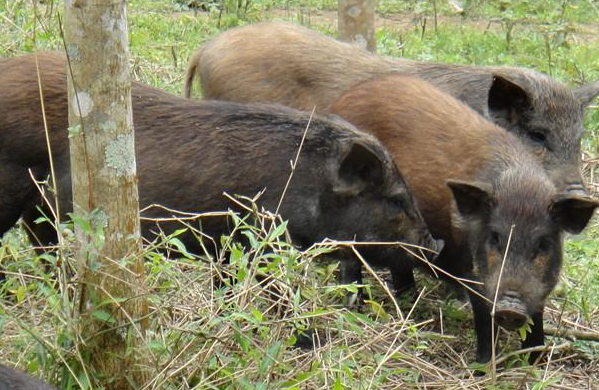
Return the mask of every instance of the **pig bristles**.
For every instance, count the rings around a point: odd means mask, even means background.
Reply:
[[[284,198],[293,176],[296,167],[299,160],[300,154],[309,128],[315,112],[316,107],[313,107],[311,113],[304,131],[294,160],[291,160],[291,170],[278,203],[274,213],[279,215],[279,211]]]

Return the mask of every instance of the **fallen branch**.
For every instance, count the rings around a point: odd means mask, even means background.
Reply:
[[[545,328],[544,331],[545,335],[563,338],[570,340],[576,340],[599,341],[599,332],[592,332],[576,330],[562,328],[558,328],[551,326]]]
[[[567,342],[559,345],[544,345],[527,348],[518,350],[508,353],[497,359],[494,364],[499,365],[507,360],[513,356],[523,354],[534,352],[547,352],[553,350],[558,350],[563,349],[570,346],[570,343]]]

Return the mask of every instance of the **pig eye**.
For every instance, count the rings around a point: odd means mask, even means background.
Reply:
[[[531,131],[532,132],[528,132],[528,136],[533,142],[541,145],[545,143],[546,139],[546,135],[545,134],[541,132],[537,132]]]
[[[398,196],[393,196],[390,200],[393,206],[394,206],[404,211],[406,211],[407,210],[409,206],[407,198],[405,195],[396,195]]]
[[[492,231],[489,238],[489,244],[490,248],[494,249],[499,250],[500,242],[500,236],[498,232]]]

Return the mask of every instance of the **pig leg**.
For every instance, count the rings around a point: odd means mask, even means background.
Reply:
[[[7,231],[14,226],[22,214],[24,206],[35,193],[35,188],[32,183],[28,172],[25,168],[6,162],[0,160],[0,237]]]
[[[44,215],[51,219],[53,218],[53,213],[43,201],[36,188],[34,195],[27,204],[24,205],[24,210],[21,217],[30,240],[34,245],[47,246],[58,243],[57,233],[53,225],[49,222],[35,223],[35,220]],[[64,222],[67,218],[67,212],[72,211],[72,189],[70,177],[70,169],[69,154],[65,156],[59,156],[54,159],[56,178],[57,182],[56,186],[58,198],[58,207],[61,214],[60,219]],[[45,195],[50,202],[53,209],[55,206],[54,192],[48,190]],[[39,206],[43,213],[38,210]]]
[[[0,239],[4,234],[5,232],[15,225],[18,220],[20,216],[20,210],[9,207],[5,208],[0,214]],[[3,201],[2,207],[5,207],[5,203]]]
[[[352,258],[345,258],[340,261],[339,284],[350,284],[354,283],[361,284],[363,283],[362,278],[361,262],[356,259]],[[345,304],[348,306],[354,306],[357,302],[362,300],[362,292],[360,288],[357,294],[348,294]]]
[[[362,275],[361,264],[358,260],[351,258],[347,259],[342,259],[340,262],[340,269],[339,280],[340,284],[349,284],[353,283],[362,284]]]
[[[413,271],[413,266],[404,262],[398,261],[390,264],[390,270],[396,295],[398,297],[402,296],[406,292],[414,288],[415,288],[415,281]]]
[[[52,218],[52,212],[43,205],[42,200],[35,198],[26,206],[22,216],[22,221],[31,243],[34,245],[44,246],[48,246],[58,243],[58,238],[56,232],[53,226],[49,222],[36,223],[35,220],[42,216],[37,207],[39,206],[44,214],[49,218]]]
[[[522,348],[529,348],[544,345],[543,313],[543,311],[531,315],[531,317],[534,323],[531,327],[531,331],[527,335],[526,339],[522,343]],[[541,352],[532,352],[529,357],[529,363],[533,365],[539,357]]]
[[[492,345],[493,341],[492,336],[492,327],[491,314],[489,306],[483,299],[471,293],[470,298],[474,316],[474,326],[477,339],[477,343],[476,362],[481,363],[486,363],[491,360],[492,352]],[[495,325],[496,331],[497,329],[497,325]]]

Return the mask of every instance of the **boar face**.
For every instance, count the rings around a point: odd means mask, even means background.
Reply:
[[[291,226],[295,240],[310,236],[313,243],[315,234],[321,239],[328,238],[340,240],[351,240],[371,242],[402,242],[437,250],[437,244],[432,238],[406,183],[403,179],[389,154],[380,144],[349,139],[342,147],[337,159],[328,162],[324,169],[328,185],[324,185],[316,205],[312,207],[318,217],[311,220],[318,221],[316,225],[302,223],[301,219],[295,219],[299,223]],[[397,246],[383,245],[371,245],[364,247],[360,246],[359,251],[372,263],[378,265],[387,265],[391,262],[407,262],[410,256],[405,250]]]
[[[562,261],[562,232],[578,233],[585,227],[598,204],[597,200],[571,193],[556,193],[550,181],[543,177],[537,177],[529,171],[518,169],[511,169],[503,173],[495,192],[488,184],[480,183],[448,182],[454,196],[457,211],[456,223],[467,232],[468,244],[472,253],[472,271],[474,278],[484,283],[480,290],[492,303],[497,295],[495,311],[498,324],[510,330],[521,327],[529,316],[543,311],[545,299],[557,283]]]
[[[572,91],[554,80],[541,74],[522,71],[509,74],[498,72],[494,75],[488,98],[489,114],[493,121],[520,137],[532,152],[539,158],[557,189],[584,194],[584,188],[582,182],[580,162],[581,158],[581,138],[583,134],[583,110],[599,92],[599,81]]]
[[[328,220],[334,220],[334,228],[341,234],[362,241],[400,241],[436,250],[436,244],[432,238],[407,185],[388,153],[380,147],[375,150],[355,143],[341,163],[338,175],[333,180],[333,185],[330,199],[336,199],[337,203],[343,205],[342,212],[336,212],[328,207],[324,214],[329,214]],[[406,253],[403,249],[379,247],[377,251],[392,251],[400,258],[406,258]],[[348,226],[361,227],[353,234],[346,232]],[[371,247],[368,251],[376,250]]]

